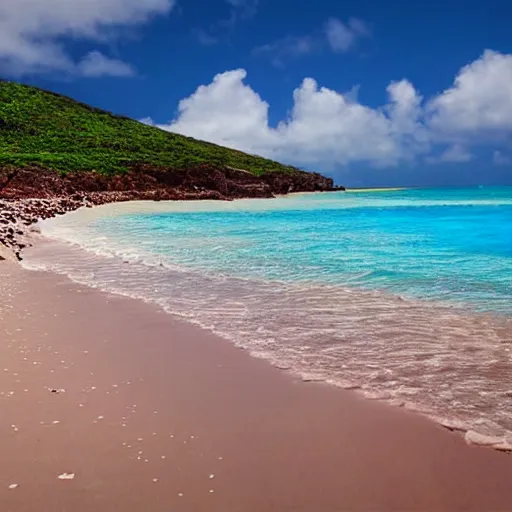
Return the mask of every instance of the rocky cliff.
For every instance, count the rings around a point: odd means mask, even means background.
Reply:
[[[231,168],[220,168],[210,165],[203,165],[189,169],[168,169],[145,165],[139,165],[125,173],[110,176],[93,172],[77,172],[62,174],[39,168],[0,168],[0,198],[8,199],[69,197],[73,196],[87,198],[96,204],[100,202],[136,199],[226,199],[257,197],[268,198],[278,194],[286,194],[292,192],[333,191],[333,180],[319,174],[299,171],[289,172],[276,171],[257,176],[248,172]]]
[[[343,190],[342,186],[334,189],[332,180],[319,174],[299,171],[289,172],[275,171],[258,176],[243,170],[204,165],[189,169],[173,169],[156,167],[148,165],[139,165],[128,172],[110,176],[93,172],[76,172],[65,174],[34,167],[12,168],[0,168],[0,244],[9,247],[20,260],[21,251],[27,244],[25,237],[27,229],[38,220],[62,214],[82,207],[129,200],[180,200],[205,199],[228,200],[240,198],[270,198],[276,195],[294,192],[305,192]]]

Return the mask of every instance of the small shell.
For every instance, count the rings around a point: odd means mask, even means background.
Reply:
[[[63,480],[72,480],[75,478],[75,474],[73,473],[63,473],[59,475],[58,474],[58,479]]]

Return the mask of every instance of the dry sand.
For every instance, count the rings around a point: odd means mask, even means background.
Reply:
[[[96,512],[135,511],[308,512],[424,510],[429,511],[512,511],[512,456],[485,448],[466,445],[461,437],[413,413],[361,398],[355,393],[316,383],[304,383],[232,346],[228,342],[178,320],[150,305],[75,285],[62,276],[25,271],[12,261],[0,261],[0,512]]]

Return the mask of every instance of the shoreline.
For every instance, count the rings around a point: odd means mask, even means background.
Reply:
[[[252,350],[250,346],[235,339],[228,333],[216,330],[214,336],[220,336],[235,347],[244,349],[250,357],[262,358],[268,364],[306,382],[313,381],[323,382],[338,389],[354,391],[363,399],[373,401],[377,400],[394,408],[402,408],[459,435],[469,444],[478,445],[504,452],[512,452],[512,439],[509,435],[509,431],[500,434],[483,430],[476,424],[465,422],[454,413],[445,413],[431,409],[424,403],[411,400],[406,397],[397,398],[380,389],[364,388],[353,380],[337,380],[331,376],[318,376],[307,369],[294,367],[270,357],[263,357]],[[202,211],[197,205],[204,205],[209,212],[212,202],[222,210],[232,208],[236,202],[214,201],[178,201],[159,203],[147,200],[108,203],[89,209],[82,208],[66,214],[66,220],[77,215],[79,224],[98,217],[130,213],[153,212],[156,205],[158,211]],[[159,300],[111,286],[98,287],[104,293],[141,301],[158,308],[162,307],[166,312],[175,318],[188,318],[188,315],[182,315],[174,310],[165,308]],[[61,247],[50,245],[50,252],[58,254],[63,261],[67,258],[66,251],[62,251]],[[64,271],[58,275],[64,276],[72,282],[80,285],[89,286],[86,281],[72,277]],[[189,322],[210,334],[212,332],[208,323],[200,322]],[[74,259],[80,261],[83,249],[75,239],[72,243],[77,245]],[[249,207],[258,209],[260,198],[251,198]],[[33,266],[29,264],[27,268],[31,270],[48,271],[45,267]],[[32,238],[28,241],[30,246],[32,241],[37,245],[37,239]],[[405,301],[401,299],[395,306],[399,306]],[[50,234],[48,240],[54,243]],[[104,257],[99,254],[94,254],[100,258]],[[157,266],[164,266],[161,262]]]
[[[509,510],[512,505],[512,458],[500,452],[466,444],[461,437],[416,414],[318,382],[304,382],[233,346],[227,341],[138,300],[114,296],[73,283],[63,276],[26,270],[14,262],[0,262],[0,276],[7,292],[1,299],[3,368],[0,379],[4,409],[0,424],[4,437],[4,470],[0,478],[0,500],[4,510],[31,511],[42,506],[56,510],[148,510],[289,511],[328,512],[336,510]],[[59,481],[58,474],[75,474],[73,481]]]
[[[37,222],[73,212],[85,208],[93,209],[100,206],[136,203],[179,203],[183,204],[212,201],[221,204],[228,205],[237,200],[251,199],[256,200],[284,198],[301,194],[314,194],[328,192],[337,192],[345,189],[333,187],[327,190],[293,191],[286,193],[271,193],[269,190],[267,195],[253,195],[225,196],[214,190],[199,188],[193,191],[176,189],[166,190],[164,195],[161,190],[135,191],[109,191],[38,197],[35,193],[26,197],[22,195],[10,197],[5,197],[5,191],[0,185],[0,257],[4,254],[6,249],[13,254],[17,260],[21,261],[23,249],[30,245],[29,236]]]
[[[8,471],[0,480],[0,503],[6,503],[6,510],[33,511],[40,500],[57,510],[153,510],[183,510],[309,512],[340,510],[509,510],[512,506],[512,492],[506,484],[512,477],[512,458],[507,454],[466,443],[461,434],[422,415],[321,382],[307,382],[237,348],[228,341],[138,299],[122,297],[74,283],[63,275],[24,269],[0,243],[0,276],[7,292],[1,297],[0,308],[2,346],[0,352],[5,365],[0,384],[7,413],[0,421],[0,428],[7,435],[5,447]],[[217,464],[230,459],[229,470],[219,489]],[[59,482],[58,474],[75,474],[73,482]],[[144,407],[144,417],[132,428],[131,421]],[[485,438],[466,439],[485,446]],[[64,436],[58,428],[59,424],[67,424]],[[29,325],[29,337],[24,337],[26,321]]]

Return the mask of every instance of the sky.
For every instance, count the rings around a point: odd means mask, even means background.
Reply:
[[[418,0],[347,0],[99,0],[0,0],[0,77],[48,89],[161,128],[260,155],[332,176],[337,183],[349,186],[438,186],[512,184],[512,4],[509,0]]]

